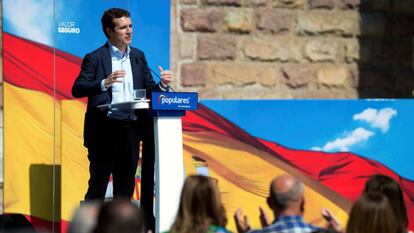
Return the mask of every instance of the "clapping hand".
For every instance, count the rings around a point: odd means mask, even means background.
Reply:
[[[249,221],[247,216],[245,214],[244,217],[242,211],[239,207],[239,209],[237,209],[234,215],[234,219],[236,224],[236,226],[238,233],[244,233],[248,232],[251,228],[249,224]]]

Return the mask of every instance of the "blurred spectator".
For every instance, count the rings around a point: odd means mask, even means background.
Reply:
[[[93,233],[143,233],[143,217],[139,208],[139,207],[131,203],[129,199],[118,198],[113,200],[112,202],[106,202],[102,207],[99,213],[98,217],[97,226]]]
[[[11,214],[1,214],[0,217],[0,232],[15,233],[35,233],[37,232],[33,227],[32,225],[24,215],[20,214],[16,214],[9,213]],[[46,233],[46,231],[48,229],[44,229]],[[43,228],[42,231],[40,232],[43,232]]]
[[[235,214],[235,220],[238,232],[241,233],[247,232],[258,233],[264,232],[268,233],[279,232],[297,233],[314,232],[320,230],[319,228],[310,224],[304,222],[303,216],[304,212],[304,184],[298,179],[290,175],[283,175],[276,178],[271,182],[269,196],[267,199],[268,206],[272,209],[274,215],[274,219],[273,223],[270,222],[262,208],[260,207],[261,216],[260,217],[263,229],[250,231],[251,228],[248,222],[247,216],[243,216],[241,209],[238,209]]]
[[[75,212],[72,218],[71,223],[68,230],[68,233],[91,233],[94,229],[96,225],[98,213],[102,204],[102,202],[94,201],[86,201],[88,202],[83,202],[80,206]]]
[[[379,192],[386,196],[390,202],[391,206],[398,221],[400,225],[401,229],[407,229],[408,225],[408,220],[406,207],[405,202],[403,196],[403,192],[400,186],[397,181],[390,177],[385,175],[377,174],[370,177],[370,179],[366,182],[365,186],[364,193],[375,191]],[[406,230],[402,232],[407,232]]]
[[[228,232],[225,228],[227,221],[223,204],[222,205],[220,194],[218,189],[217,180],[215,180],[206,176],[193,175],[186,178],[181,195],[179,207],[174,223],[173,223],[169,232],[174,233],[209,233],[218,232],[223,233]]]
[[[351,210],[347,226],[346,233],[397,233],[404,232],[402,228],[393,212],[390,202],[387,197],[382,194],[378,192],[366,192],[356,201]]]

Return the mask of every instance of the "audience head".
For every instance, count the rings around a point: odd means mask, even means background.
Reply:
[[[225,227],[227,220],[225,215],[225,211],[223,206],[218,188],[217,181],[210,177],[198,175],[193,175],[186,178],[181,194],[180,202],[176,218],[171,228],[170,232],[191,233],[205,232],[210,225]]]
[[[99,213],[98,218],[97,226],[94,233],[143,233],[143,217],[138,206],[132,204],[130,200],[125,198],[125,199],[118,198],[113,200],[112,202],[106,202],[102,207]]]
[[[273,211],[274,213],[279,215],[281,214],[285,215],[287,214],[298,215],[302,215],[304,210],[304,186],[302,182],[294,176],[288,175],[283,175],[276,178],[271,182],[270,189],[270,194],[267,200],[269,206]]]
[[[400,233],[404,231],[401,229],[393,212],[390,202],[387,197],[382,194],[378,192],[367,192],[362,195],[355,203],[352,207],[348,222],[346,233]]]
[[[83,202],[80,207],[76,210],[72,218],[71,223],[68,230],[68,233],[91,233],[94,229],[96,225],[97,221],[97,217],[102,203],[97,201],[86,201],[88,202]]]
[[[391,201],[390,203],[397,219],[400,221],[403,228],[407,228],[408,224],[408,220],[407,213],[402,190],[400,186],[397,181],[390,177],[385,175],[377,174],[370,177],[370,179],[366,182],[365,186],[364,193],[369,192],[376,191],[381,193],[387,197]]]

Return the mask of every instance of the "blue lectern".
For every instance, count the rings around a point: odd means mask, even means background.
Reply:
[[[198,107],[198,97],[197,93],[161,92],[153,92],[151,100],[151,113],[154,117],[154,132],[155,156],[156,202],[156,208],[155,212],[156,218],[156,232],[162,232],[167,231],[170,227],[173,221],[178,208],[178,204],[180,200],[180,195],[185,175],[184,171],[183,156],[182,128],[181,117],[185,115],[185,110],[196,110]]]

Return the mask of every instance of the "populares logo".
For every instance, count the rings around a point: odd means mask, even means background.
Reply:
[[[171,98],[161,94],[158,98],[158,103],[162,105],[165,104],[171,105],[172,104],[189,104],[190,102],[190,98],[192,97],[182,98],[176,96],[173,98]]]
[[[79,34],[80,32],[80,28],[78,27],[76,27],[76,23],[73,21],[58,21],[58,33],[73,34]]]

